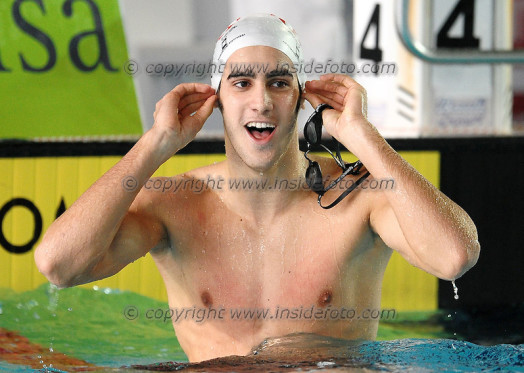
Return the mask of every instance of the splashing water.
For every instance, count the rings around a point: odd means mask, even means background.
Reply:
[[[49,302],[47,309],[53,313],[53,316],[56,316],[55,311],[56,311],[59,299],[59,291],[58,287],[52,284],[49,284],[49,286],[47,289],[47,294]]]
[[[454,299],[458,300],[459,298],[458,291],[458,287],[456,285],[454,280],[453,279],[452,284],[454,292]]]

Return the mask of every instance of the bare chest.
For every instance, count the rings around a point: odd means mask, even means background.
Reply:
[[[173,305],[181,307],[193,305],[200,307],[248,308],[269,307],[300,307],[338,305],[346,304],[354,296],[350,282],[358,280],[358,266],[354,265],[356,257],[363,255],[373,244],[371,235],[365,223],[342,227],[337,219],[303,217],[283,218],[270,224],[258,226],[248,223],[236,216],[221,215],[213,217],[200,218],[173,242],[173,251],[164,268],[166,283],[172,282],[172,292],[185,295],[169,301]]]

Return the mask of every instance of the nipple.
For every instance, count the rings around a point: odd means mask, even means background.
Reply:
[[[201,295],[201,300],[204,306],[207,307],[211,307],[212,305],[212,299],[208,291],[203,291]]]
[[[325,291],[321,293],[318,299],[317,304],[320,307],[324,307],[331,303],[332,299],[332,291],[330,290],[325,290]]]

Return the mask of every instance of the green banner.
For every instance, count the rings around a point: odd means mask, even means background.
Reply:
[[[1,0],[0,8],[0,139],[27,139],[55,137],[105,137],[119,135],[139,135],[142,130],[132,77],[126,74],[122,67],[128,59],[123,27],[117,0]]]

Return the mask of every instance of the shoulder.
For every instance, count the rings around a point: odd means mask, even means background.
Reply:
[[[132,206],[137,212],[158,217],[162,217],[168,214],[171,221],[175,220],[179,216],[187,217],[191,211],[191,207],[198,203],[199,205],[210,196],[216,186],[216,182],[220,177],[222,165],[217,163],[172,176],[152,177],[145,182],[135,200]],[[172,213],[176,210],[177,214]],[[180,210],[184,210],[182,214]]]
[[[154,200],[162,200],[167,198],[172,199],[182,198],[186,199],[191,196],[191,191],[195,194],[199,194],[207,188],[201,186],[202,182],[205,184],[213,184],[207,180],[218,179],[223,165],[219,163],[198,168],[179,174],[171,176],[152,177],[145,182],[138,196],[144,200],[150,202]]]

